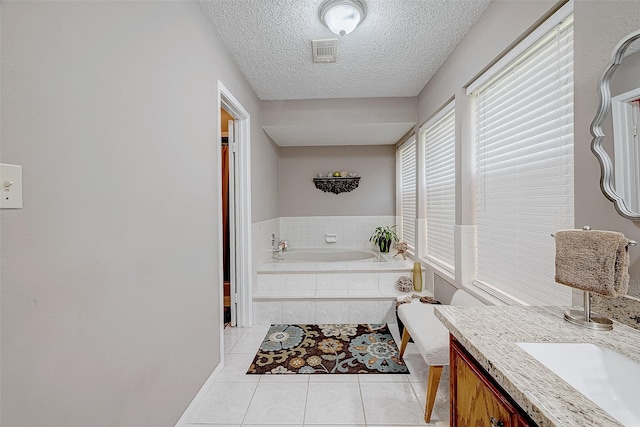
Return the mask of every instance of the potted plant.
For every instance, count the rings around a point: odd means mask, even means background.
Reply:
[[[400,241],[395,231],[396,225],[391,226],[381,227],[376,227],[376,228],[369,240],[376,244],[379,248],[381,253],[388,253],[391,247],[392,241],[396,242]]]

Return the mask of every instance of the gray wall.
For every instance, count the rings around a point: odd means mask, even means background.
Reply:
[[[575,82],[575,209],[576,227],[588,225],[595,229],[608,229],[622,232],[632,239],[640,241],[640,221],[632,221],[624,218],[617,214],[612,203],[602,195],[599,185],[600,173],[598,162],[590,150],[591,135],[589,128],[597,108],[597,82],[609,61],[612,50],[620,39],[629,33],[640,28],[640,1],[619,1],[611,2],[582,0],[575,3],[574,60]],[[637,247],[630,250],[631,261],[630,272],[630,294],[640,298],[640,249]]]
[[[465,92],[465,86],[497,57],[507,50],[555,4],[556,0],[532,0],[515,1],[493,0],[483,14],[432,78],[418,96],[418,125],[424,123],[452,98],[456,98],[456,117],[471,117],[471,103]],[[475,166],[473,156],[467,153],[474,151],[472,135],[473,129],[470,123],[465,123],[461,120],[456,120],[456,224],[473,224],[475,196],[473,181],[473,174],[462,174],[461,170],[473,170]]]
[[[375,123],[412,122],[416,121],[416,97],[401,97],[399,98],[375,98],[341,99],[286,100],[274,101],[262,101],[263,115],[263,125],[293,125],[327,123],[331,124]]]
[[[280,216],[338,216],[395,215],[395,148],[391,146],[335,146],[333,147],[289,147],[280,149],[279,184]],[[361,177],[359,187],[351,192],[338,194],[326,193],[316,189],[312,180],[320,172],[344,171],[358,172]]]
[[[220,300],[218,296],[216,191],[219,181],[214,159],[217,154],[217,78],[221,80],[252,116],[254,165],[253,173],[255,218],[277,217],[276,179],[271,172],[277,169],[277,150],[265,138],[260,128],[259,101],[215,36],[195,2],[1,2],[2,95],[1,108],[2,162],[24,165],[24,209],[1,211],[1,275],[2,395],[1,426],[121,426],[152,427],[173,425],[219,361]]]

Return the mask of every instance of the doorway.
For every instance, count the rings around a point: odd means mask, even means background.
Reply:
[[[223,315],[224,327],[236,325],[235,312],[232,317],[231,308],[231,246],[230,235],[232,222],[236,218],[231,218],[229,214],[234,211],[233,206],[229,207],[234,201],[231,197],[235,196],[234,182],[229,179],[233,177],[229,167],[235,166],[235,160],[230,158],[229,135],[229,127],[233,133],[234,121],[234,117],[223,108],[220,109],[221,123],[221,138],[220,142],[221,168],[222,202],[222,209],[221,213],[223,232]]]
[[[221,310],[220,321],[221,361],[224,355],[224,325],[228,319],[230,326],[247,327],[251,326],[251,280],[252,276],[251,247],[250,127],[250,115],[222,83],[218,80],[218,104],[219,120],[218,125],[219,135],[218,142],[220,146],[217,164],[222,177],[217,199],[219,207],[218,235],[219,255],[217,262],[219,274]],[[222,148],[225,124],[226,126],[226,150]]]

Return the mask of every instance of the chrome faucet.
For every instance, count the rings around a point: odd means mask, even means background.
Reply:
[[[274,234],[272,234],[271,239],[271,246],[272,258],[275,260],[283,260],[283,257],[281,256],[282,248],[280,240],[281,239]]]

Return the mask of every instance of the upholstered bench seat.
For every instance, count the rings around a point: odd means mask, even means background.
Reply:
[[[443,366],[449,365],[449,330],[434,316],[434,309],[437,305],[421,303],[418,299],[410,303],[401,304],[398,308],[398,315],[404,326],[400,351],[401,358],[411,337],[429,368],[429,374],[427,387],[425,411],[425,421],[429,423]],[[464,290],[456,290],[451,301],[451,305],[485,305]]]

